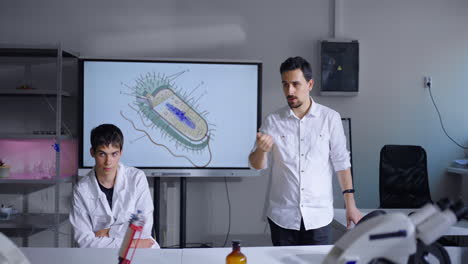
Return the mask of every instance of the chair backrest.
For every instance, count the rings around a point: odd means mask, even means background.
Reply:
[[[385,145],[381,150],[380,155],[379,178],[380,204],[380,208],[418,208],[431,201],[428,179],[427,166],[427,158],[425,150],[421,146],[399,145]]]

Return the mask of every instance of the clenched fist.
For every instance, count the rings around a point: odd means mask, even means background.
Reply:
[[[95,237],[109,237],[109,233],[110,229],[102,229],[95,232]]]
[[[259,149],[264,152],[268,152],[271,151],[273,144],[273,139],[270,135],[261,133],[262,132],[258,132],[256,138],[257,149]]]

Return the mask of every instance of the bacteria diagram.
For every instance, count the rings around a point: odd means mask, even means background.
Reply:
[[[165,75],[161,73],[148,73],[137,78],[133,85],[122,84],[130,91],[120,93],[132,97],[132,102],[128,105],[134,114],[132,115],[126,114],[121,110],[120,115],[129,122],[135,130],[142,133],[141,137],[136,140],[146,138],[157,147],[164,147],[172,156],[185,159],[196,167],[204,167],[208,166],[212,159],[212,155],[210,147],[210,142],[214,138],[213,134],[215,125],[207,122],[208,111],[198,112],[200,98],[204,98],[202,93],[196,100],[195,96],[196,92],[203,84],[202,82],[189,92],[187,88],[180,88],[176,86],[176,79],[182,75],[188,72],[187,70],[170,75]]]

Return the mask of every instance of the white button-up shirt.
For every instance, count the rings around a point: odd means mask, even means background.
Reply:
[[[269,203],[267,216],[278,225],[287,229],[300,230],[301,216],[302,216],[306,230],[319,228],[331,223],[333,216],[332,166],[336,172],[350,168],[350,157],[346,145],[346,139],[339,113],[327,107],[312,101],[312,105],[308,113],[300,120],[291,109],[287,106],[267,116],[262,125],[261,132],[272,136],[274,143],[272,150],[268,153],[267,168],[271,169],[272,184],[269,194]]]

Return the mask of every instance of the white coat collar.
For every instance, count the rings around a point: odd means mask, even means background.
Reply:
[[[127,180],[125,176],[125,167],[123,164],[119,163],[119,165],[117,169],[117,174],[114,186],[113,198],[112,199],[113,205],[118,198],[119,200],[119,194],[123,193],[125,189]],[[92,185],[90,189],[93,196],[97,199],[101,200],[101,202],[105,204],[104,207],[110,211],[110,207],[108,205],[107,199],[104,194],[100,189],[95,172],[94,166],[93,169],[90,171],[88,175]]]
[[[125,167],[123,164],[119,163],[117,170],[117,174],[114,186],[114,191],[121,191],[125,189],[125,185],[126,181],[124,170],[125,172]],[[93,184],[93,193],[97,194],[100,193],[100,190],[95,172],[95,168],[93,166],[93,168],[88,175]]]

